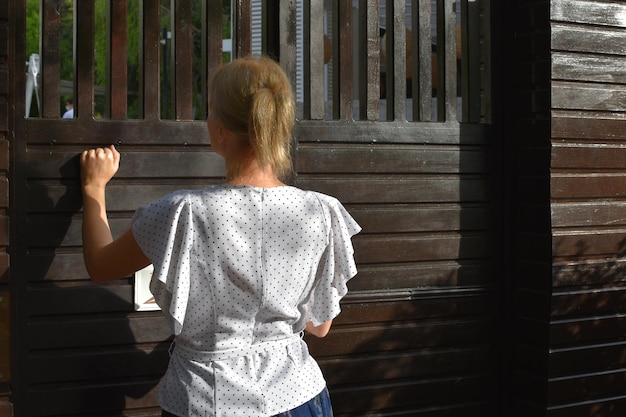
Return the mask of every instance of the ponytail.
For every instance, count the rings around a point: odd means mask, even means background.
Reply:
[[[216,115],[228,129],[245,137],[255,156],[262,168],[271,167],[278,177],[284,179],[292,173],[291,150],[291,135],[295,120],[295,103],[289,79],[276,62],[266,57],[254,58],[248,57],[238,59],[220,68],[212,78],[211,89]]]

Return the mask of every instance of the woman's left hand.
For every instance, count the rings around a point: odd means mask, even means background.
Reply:
[[[116,173],[119,168],[120,154],[112,144],[106,148],[97,148],[83,151],[80,158],[81,172],[81,183],[83,187],[89,186],[104,187]]]

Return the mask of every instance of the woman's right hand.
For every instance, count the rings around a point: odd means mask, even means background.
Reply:
[[[80,159],[81,173],[81,183],[83,188],[89,186],[104,187],[116,173],[119,168],[120,154],[112,144],[106,148],[96,148],[88,150],[82,152]]]

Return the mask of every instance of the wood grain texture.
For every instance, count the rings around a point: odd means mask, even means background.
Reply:
[[[624,29],[626,8],[621,2],[576,0],[551,2],[551,32],[552,122],[551,177],[552,271],[552,290],[549,300],[549,367],[546,402],[547,415],[573,417],[595,415],[621,415],[624,411],[624,310],[624,247],[623,178],[626,156],[622,151],[626,138],[623,131],[626,106],[624,67],[626,56]]]
[[[378,7],[383,0],[357,2],[367,8],[366,25],[359,28],[358,10],[349,2],[334,3],[331,30],[331,105],[335,120],[325,120],[324,71],[324,11],[321,4],[310,4],[308,20],[309,75],[307,117],[298,121],[294,133],[295,185],[337,196],[364,229],[353,241],[359,272],[349,283],[350,292],[341,302],[342,311],[325,339],[306,338],[329,383],[336,416],[391,415],[496,415],[499,356],[502,279],[497,271],[498,203],[500,196],[493,165],[497,136],[491,124],[459,123],[455,117],[443,122],[406,122],[406,31],[399,29],[389,46],[400,53],[398,66],[392,66],[393,104],[391,121],[377,121],[380,89]],[[103,285],[92,284],[82,261],[82,206],[77,155],[86,147],[116,145],[122,155],[121,168],[106,190],[111,232],[116,236],[126,230],[137,207],[181,188],[200,188],[224,182],[224,161],[211,150],[205,121],[192,121],[190,38],[190,1],[172,2],[170,10],[154,0],[141,1],[140,118],[125,121],[123,55],[111,55],[111,84],[111,117],[95,120],[88,105],[93,98],[93,39],[80,40],[79,80],[81,116],[69,124],[55,118],[24,120],[17,117],[14,147],[15,218],[0,228],[16,231],[15,256],[10,259],[20,300],[15,359],[19,377],[12,381],[17,403],[16,415],[28,417],[80,416],[158,416],[156,385],[167,364],[171,332],[161,312],[134,312],[132,277]],[[199,118],[206,117],[209,75],[222,62],[222,1],[207,1],[202,11],[205,21],[201,29],[202,71]],[[264,8],[263,22],[276,22],[281,64],[293,80],[297,74],[296,1]],[[172,120],[161,120],[161,23],[165,19],[172,21],[176,113]],[[429,77],[419,92],[425,104],[420,117],[430,121],[432,53],[430,13],[420,14],[420,45],[426,56],[410,58]],[[234,46],[237,57],[251,52],[250,0],[234,2]],[[124,45],[124,0],[115,0],[110,13],[111,45]],[[444,47],[448,67],[455,59],[453,1],[447,0],[440,22],[451,45]],[[93,31],[92,6],[80,3],[78,33]],[[405,20],[404,1],[384,1],[391,9],[391,21]],[[353,120],[354,100],[360,91],[367,104],[362,107],[365,120]],[[456,85],[447,78],[447,114],[456,104]],[[361,48],[371,70],[359,70],[357,56]],[[355,44],[358,32],[366,38],[367,45]],[[412,2],[430,9],[430,1]],[[1,195],[10,186],[0,181]],[[0,268],[9,261],[0,256]]]

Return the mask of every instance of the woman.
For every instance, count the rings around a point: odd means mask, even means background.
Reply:
[[[227,176],[225,184],[198,190],[180,190],[138,209],[128,230],[115,240],[111,236],[105,209],[105,186],[118,170],[120,155],[114,147],[87,150],[81,154],[81,172],[84,201],[83,239],[85,263],[92,280],[101,281],[124,277],[150,264],[154,266],[151,288],[157,302],[171,323],[175,339],[168,369],[161,383],[159,398],[164,416],[332,416],[325,379],[301,337],[304,330],[322,338],[328,333],[333,319],[340,312],[339,301],[347,292],[346,282],[356,274],[351,237],[361,229],[336,198],[286,185],[280,180],[291,172],[290,147],[291,132],[295,121],[294,99],[289,80],[277,64],[267,57],[236,59],[215,72],[211,82],[208,127],[212,148],[225,159]]]

